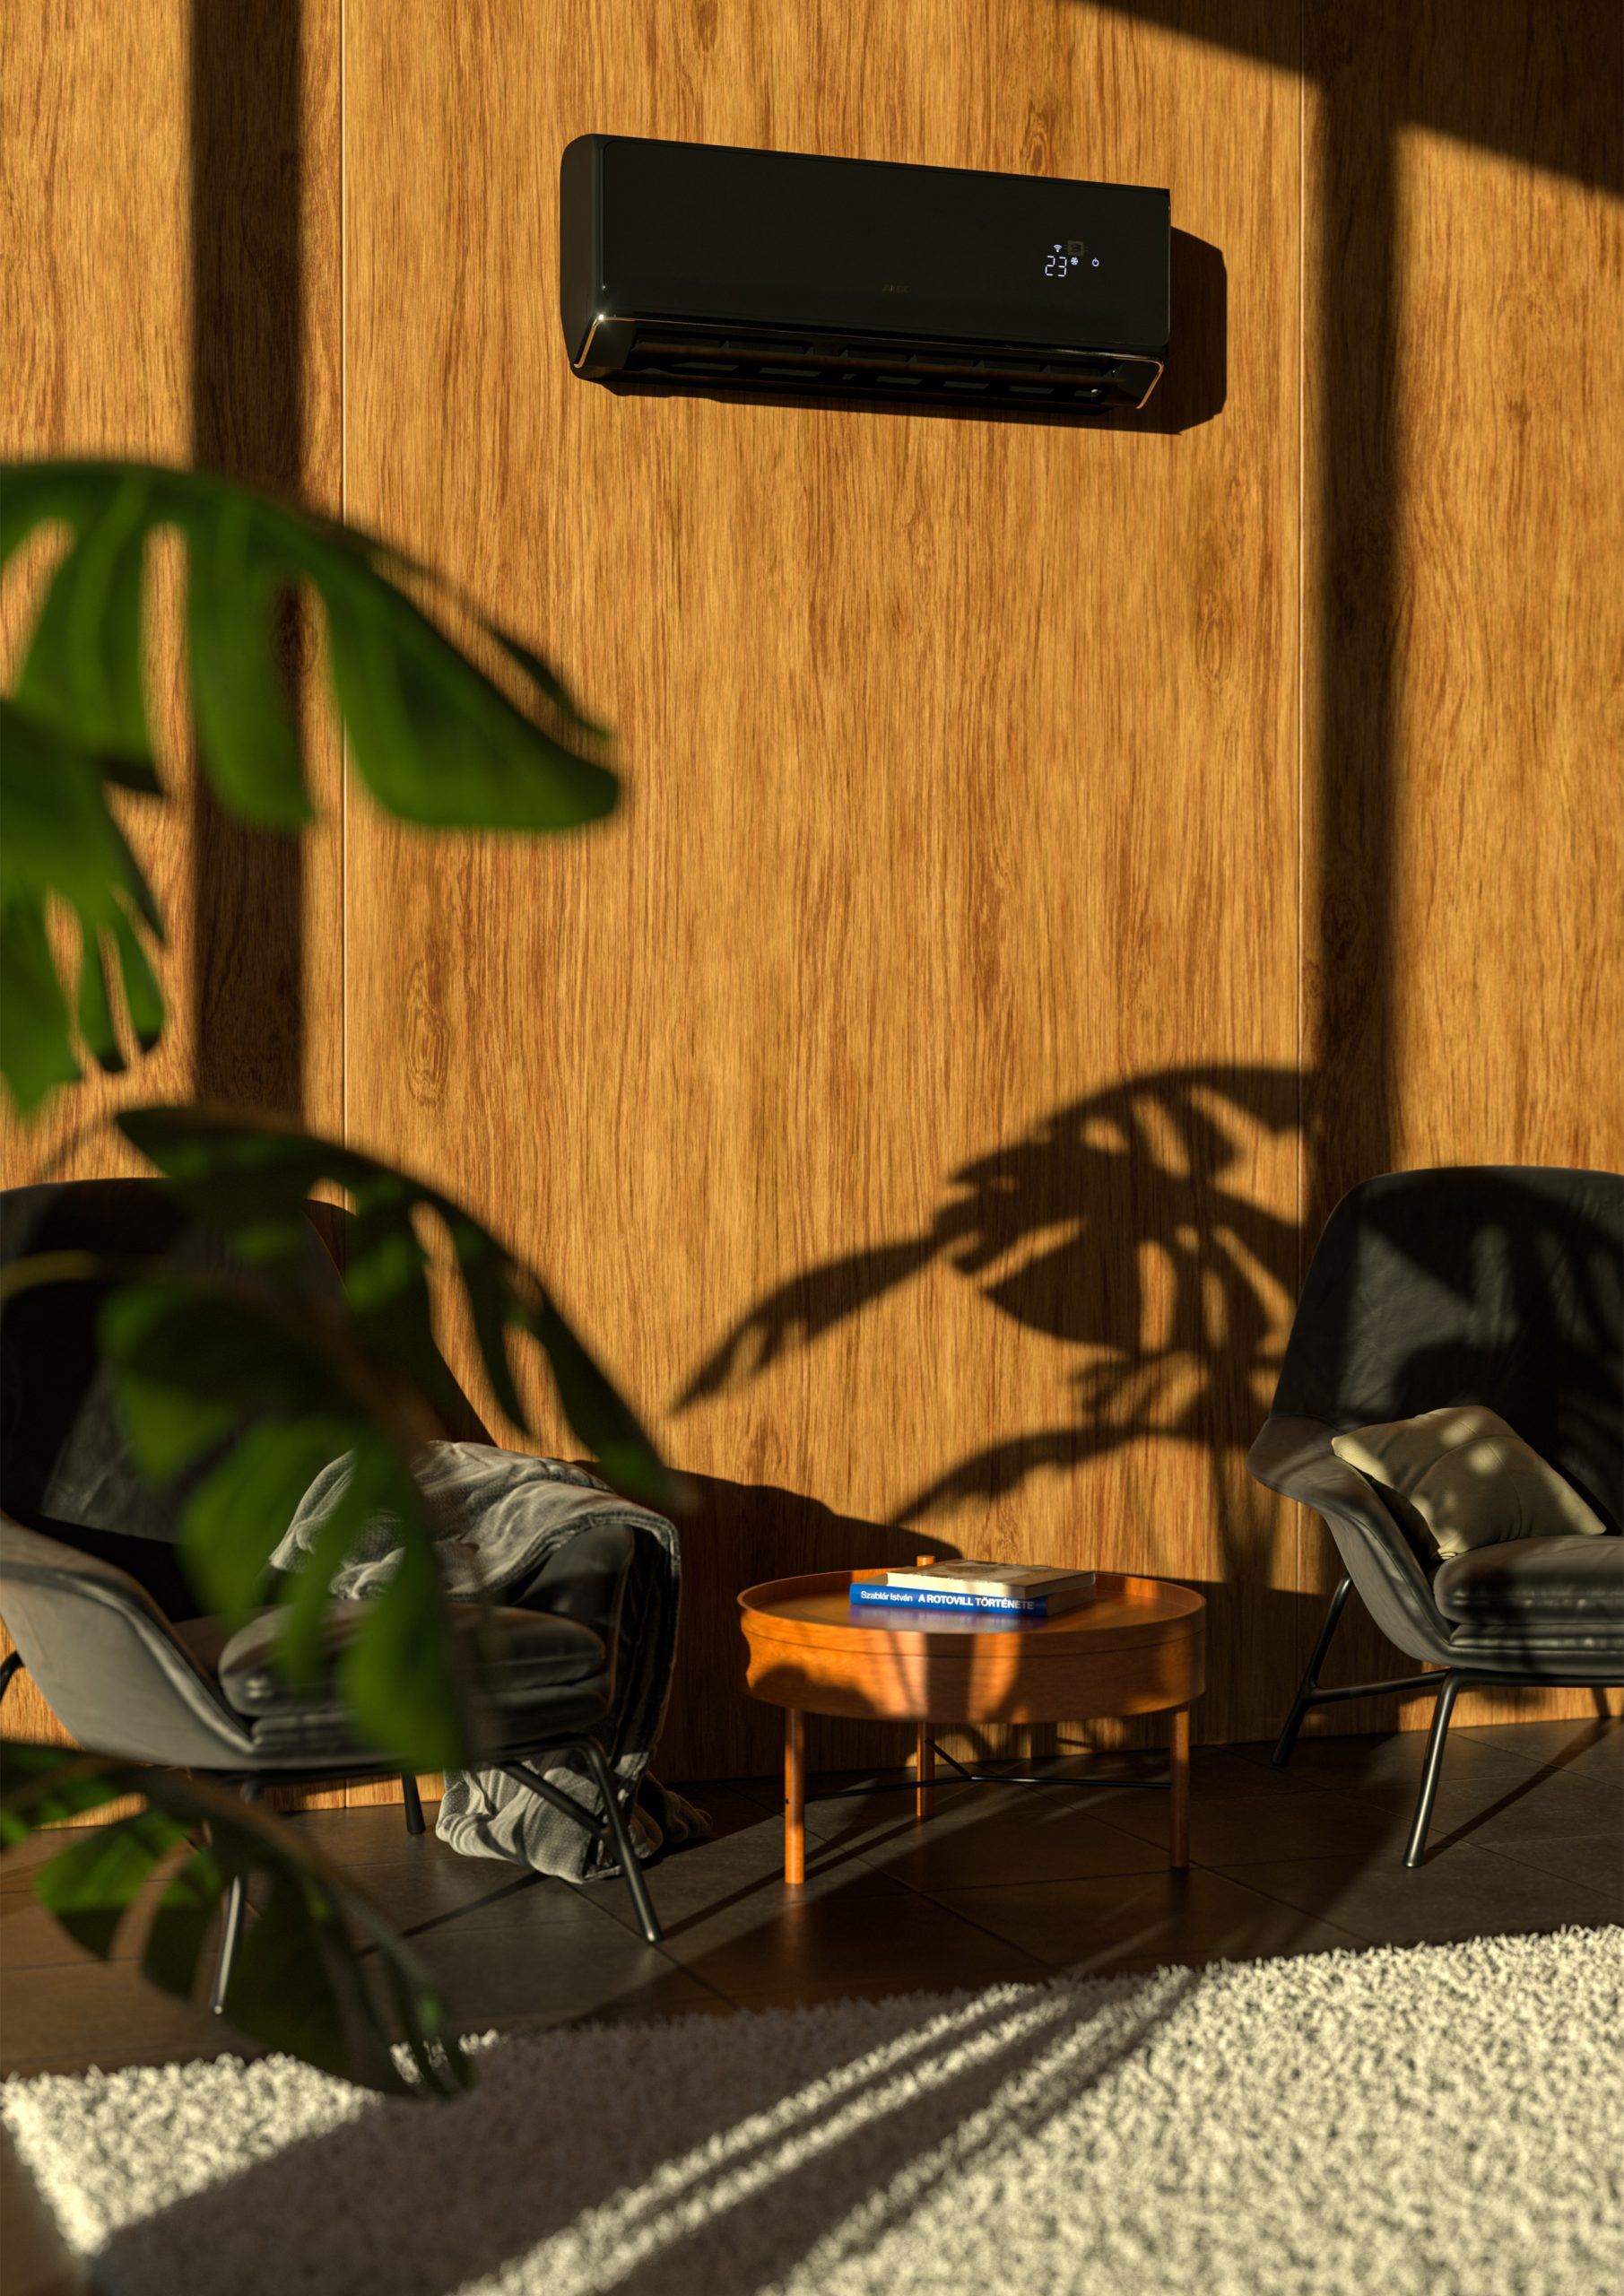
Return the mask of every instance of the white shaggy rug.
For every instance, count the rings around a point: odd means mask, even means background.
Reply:
[[[477,2092],[448,2107],[382,2101],[280,2058],[13,2081],[0,2100],[23,2158],[107,2296],[1601,2296],[1624,2288],[1624,1935],[1609,1930],[1157,1972],[1153,1977],[587,2028],[491,2044]]]

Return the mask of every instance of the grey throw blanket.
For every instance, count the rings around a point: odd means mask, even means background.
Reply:
[[[640,1857],[648,1858],[666,1843],[709,1832],[705,1816],[647,1775],[647,1765],[664,1715],[675,1643],[680,1572],[676,1531],[664,1517],[623,1501],[585,1468],[469,1442],[441,1442],[427,1447],[413,1461],[413,1475],[443,1526],[439,1550],[446,1588],[453,1598],[518,1593],[558,1549],[586,1529],[610,1523],[630,1526],[638,1535],[623,1609],[615,1700],[603,1733],[611,1764],[629,1799]],[[537,1793],[498,1770],[448,1772],[436,1828],[439,1837],[462,1854],[496,1857],[576,1882],[618,1871],[611,1852]],[[397,1518],[381,1513],[369,1518],[328,1589],[335,1598],[376,1596],[398,1565],[401,1545]],[[306,1492],[272,1561],[284,1572],[300,1570],[350,1480],[348,1455],[326,1468]],[[599,1805],[595,1787],[578,1758],[563,1753],[538,1765],[552,1784],[595,1812]]]

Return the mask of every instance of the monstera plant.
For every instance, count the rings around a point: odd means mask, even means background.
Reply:
[[[206,474],[126,463],[54,461],[0,473],[0,561],[39,600],[0,726],[0,1076],[25,1121],[82,1079],[87,1062],[118,1071],[152,1049],[165,1031],[162,908],[124,831],[135,814],[172,804],[173,766],[155,748],[147,709],[152,540],[178,534],[187,557],[186,668],[194,753],[221,806],[241,821],[296,836],[312,816],[277,639],[290,593],[320,612],[331,693],[355,771],[378,805],[406,822],[536,834],[572,831],[607,815],[620,795],[605,742],[547,664],[460,593],[373,538]],[[416,1177],[277,1122],[185,1106],[126,1108],[116,1124],[191,1211],[223,1232],[241,1278],[63,1253],[14,1262],[5,1289],[80,1281],[109,1286],[100,1329],[135,1457],[154,1481],[194,1471],[179,1527],[183,1561],[201,1601],[234,1626],[265,1599],[270,1554],[319,1467],[349,1452],[355,1475],[308,1570],[282,1584],[279,1664],[298,1678],[317,1665],[325,1589],[367,1518],[387,1509],[400,1523],[403,1561],[346,1657],[340,1681],[361,1736],[402,1768],[456,1766],[465,1751],[458,1672],[434,1556],[436,1527],[410,1471],[413,1450],[440,1424],[447,1376],[435,1343],[425,1226],[439,1233],[493,1393],[525,1430],[515,1354],[539,1347],[570,1426],[623,1492],[669,1505],[673,1485],[647,1436],[537,1277],[463,1209]],[[249,2038],[380,2087],[454,2094],[471,2074],[435,1986],[380,1916],[286,1823],[176,1773],[54,1745],[6,1745],[0,1843],[137,1796],[138,1810],[74,1833],[36,1875],[37,1893],[79,1944],[106,1956],[157,1873],[141,1966],[157,1986],[191,1996],[223,1894],[239,1874],[253,1879],[261,1912],[235,1963],[225,2012]],[[341,1303],[321,1309],[296,1283],[309,1196],[325,1183],[351,1208]]]

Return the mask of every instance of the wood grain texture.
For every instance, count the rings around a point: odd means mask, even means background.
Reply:
[[[853,1613],[850,1581],[879,1574],[835,1572],[778,1580],[745,1590],[739,1597],[750,1695],[769,1704],[803,1708],[821,1715],[900,1718],[964,1727],[978,1737],[989,1728],[1149,1713],[1189,1705],[1204,1684],[1205,1605],[1192,1590],[1163,1581],[1102,1573],[1091,1603],[1041,1621],[978,1621],[933,1613],[927,1622]]]
[[[162,1058],[72,1111],[187,1089],[287,1098],[460,1194],[548,1274],[697,1484],[665,1773],[769,1772],[781,1758],[774,1718],[746,1697],[736,1590],[784,1573],[913,1561],[922,1545],[1184,1578],[1209,1598],[1208,1738],[1266,1735],[1285,1708],[1330,1578],[1324,1533],[1245,1477],[1306,1253],[1337,1195],[1372,1170],[1457,1159],[1624,1165],[1624,778],[1619,775],[1620,349],[1620,268],[1618,12],[1546,5],[1252,0],[306,0],[300,51],[300,465],[308,488],[452,573],[560,663],[619,735],[629,802],[613,822],[574,840],[427,839],[356,805],[304,862],[294,969],[286,912],[242,875],[197,906],[194,827],[173,813],[147,849],[182,933],[171,965],[179,1025]],[[569,376],[556,315],[556,165],[570,136],[600,130],[1167,184],[1178,227],[1221,255],[1227,291],[1193,331],[1228,348],[1222,413],[1181,432],[606,393]],[[244,435],[194,326],[187,30],[160,0],[109,1],[12,27],[6,53],[9,446],[186,454],[204,435],[248,465],[289,442]],[[106,1135],[67,1148],[68,1113],[6,1148],[6,1178],[117,1168]],[[821,1722],[816,1762],[903,1759],[914,1734]],[[275,159],[227,124],[214,162],[241,185]],[[1499,1693],[1476,1714],[1584,1711],[1584,1693]],[[268,1041],[219,1028],[205,1060],[193,1016],[256,1009]],[[1331,1728],[1427,1720],[1416,1704],[1333,1710]],[[1378,1674],[1393,1656],[1351,1632],[1333,1666]],[[312,735],[312,771],[331,790],[338,760]],[[544,1439],[574,1446],[543,1396]]]
[[[778,1571],[912,1559],[921,1528],[955,1547],[1185,1577],[1212,1590],[1226,1651],[1255,1632],[1232,1588],[1290,1587],[1293,1535],[1240,1473],[1238,1444],[1265,1399],[1297,1266],[1297,84],[1294,74],[1070,4],[647,7],[632,40],[613,5],[400,10],[360,3],[347,11],[349,476],[353,515],[442,563],[565,663],[619,735],[631,795],[615,822],[569,844],[430,846],[356,809],[350,826],[349,1120],[360,1144],[409,1149],[547,1269],[703,1491],[686,1539],[683,1653],[663,1761],[673,1774],[769,1767],[774,1733],[744,1700],[735,1589]],[[1229,274],[1229,401],[1221,421],[1171,437],[980,419],[611,395],[568,374],[555,309],[556,164],[572,135],[600,129],[1169,184],[1181,227],[1222,251]],[[1233,1663],[1215,1674],[1211,1730],[1263,1729],[1281,1687]],[[819,1760],[872,1759],[875,1735],[820,1729]],[[760,1317],[685,1408],[678,1402],[743,1317]]]
[[[341,499],[338,0],[173,6],[169,0],[97,0],[21,13],[8,24],[2,75],[8,262],[3,274],[8,372],[0,448],[5,456],[116,455],[226,469],[336,509]],[[251,837],[199,815],[179,672],[181,570],[169,549],[156,551],[152,713],[169,800],[127,805],[125,818],[160,894],[172,938],[162,970],[171,1020],[161,1050],[119,1077],[93,1076],[26,1127],[5,1117],[0,1142],[3,1182],[134,1171],[141,1165],[105,1121],[119,1104],[191,1095],[300,1111],[317,1127],[342,1130],[342,757],[311,676],[317,648],[308,615],[288,624],[287,641],[313,795],[325,820],[299,858],[291,840]],[[6,1735],[61,1735],[24,1674],[6,1699]],[[32,568],[0,601],[7,673],[28,631]],[[202,231],[195,207],[216,219]]]
[[[1168,1827],[1168,1863],[1173,1869],[1185,1868],[1189,1862],[1189,1764],[1191,1736],[1191,1718],[1187,1706],[1172,1713],[1169,1728]]]
[[[1624,807],[1619,665],[1624,654],[1624,435],[1612,413],[1624,396],[1624,337],[1612,323],[1624,285],[1624,169],[1619,104],[1624,22],[1616,11],[1437,5],[1421,18],[1363,0],[1307,11],[1306,147],[1305,604],[1306,983],[1311,1082],[1308,1232],[1356,1178],[1385,1169],[1479,1161],[1624,1168]],[[1593,1692],[1473,1692],[1460,1709],[1467,1721],[1593,1711]],[[1340,1680],[1383,1670],[1394,1654],[1357,1621],[1333,1661]],[[1301,1585],[1334,1577],[1329,1538],[1305,1516]],[[1375,1726],[1380,1709],[1358,1709],[1342,1726]]]

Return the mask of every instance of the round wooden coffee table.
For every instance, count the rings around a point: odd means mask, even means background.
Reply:
[[[1171,1582],[1100,1572],[1092,1601],[1040,1622],[932,1611],[925,1624],[914,1614],[855,1607],[847,1592],[854,1578],[883,1577],[882,1571],[824,1573],[764,1582],[738,1596],[748,1651],[748,1687],[754,1697],[786,1709],[785,1881],[794,1886],[804,1882],[804,1713],[908,1720],[916,1725],[916,1808],[921,1819],[931,1813],[934,1769],[931,1725],[1049,1723],[1170,1710],[1169,1863],[1187,1866],[1189,1707],[1204,1688],[1204,1600],[1197,1592]]]

